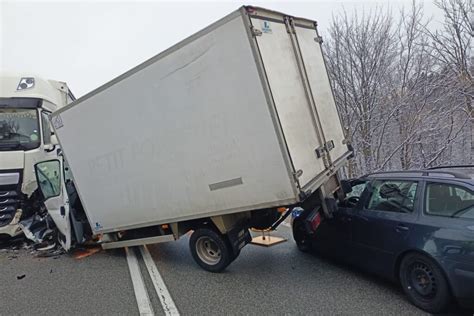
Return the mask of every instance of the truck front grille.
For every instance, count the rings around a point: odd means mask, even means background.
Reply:
[[[0,227],[6,226],[12,221],[14,217],[16,212],[20,205],[20,197],[18,193],[13,190],[1,190],[5,188],[0,188]]]

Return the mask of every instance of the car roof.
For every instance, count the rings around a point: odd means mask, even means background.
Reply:
[[[469,184],[474,186],[474,167],[468,166],[457,166],[453,167],[439,167],[430,169],[422,170],[414,170],[392,171],[383,171],[371,173],[364,176],[364,178],[376,179],[377,178],[399,178],[424,179],[449,180],[453,180]]]

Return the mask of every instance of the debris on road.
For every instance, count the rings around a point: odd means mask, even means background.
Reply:
[[[14,237],[0,240],[0,249],[4,252],[13,252],[13,254],[8,256],[8,260],[17,259],[16,252],[21,249],[26,250],[31,250],[31,253],[36,257],[43,258],[50,257],[57,258],[66,252],[57,244],[57,229],[50,215],[41,207],[39,212],[33,213],[27,218],[22,219],[19,223],[19,226],[23,233]]]
[[[77,249],[73,254],[74,258],[78,260],[88,257],[96,253],[100,252],[102,248],[100,247],[93,247],[91,248],[87,248]]]
[[[37,250],[35,256],[39,258],[47,258],[51,257],[54,259],[60,258],[59,257],[59,256],[65,253],[63,249],[59,247],[55,247],[57,248],[46,250],[41,250],[43,251]]]
[[[20,280],[24,278],[25,278],[26,274],[21,274],[23,275],[17,275],[17,279]]]
[[[8,238],[2,238],[0,241],[0,250],[3,252],[9,252],[9,250],[13,251],[21,249],[26,249],[26,245],[29,241],[25,241],[25,239],[23,235],[19,235],[14,237]]]
[[[48,213],[44,215],[36,213],[31,216],[31,217],[21,220],[19,224],[20,227],[26,237],[27,238],[37,244],[41,248],[52,244],[54,242],[51,242],[44,244],[45,241],[51,241],[55,236],[56,232],[55,225],[52,219]]]

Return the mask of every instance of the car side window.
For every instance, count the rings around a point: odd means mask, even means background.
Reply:
[[[474,219],[474,192],[464,187],[452,184],[431,182],[427,184],[425,199],[425,212],[429,215],[449,217],[464,218]]]
[[[396,180],[375,180],[372,184],[371,193],[366,205],[366,209],[371,210],[394,212],[410,213],[414,211],[415,200],[418,186],[418,182],[414,181]]]

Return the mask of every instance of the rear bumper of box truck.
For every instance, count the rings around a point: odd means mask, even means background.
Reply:
[[[346,153],[334,162],[331,168],[326,169],[305,186],[301,189],[300,199],[301,201],[311,194],[316,191],[322,186],[328,182],[330,178],[337,174],[340,169],[346,165],[348,159],[352,158],[352,151],[347,151]]]

